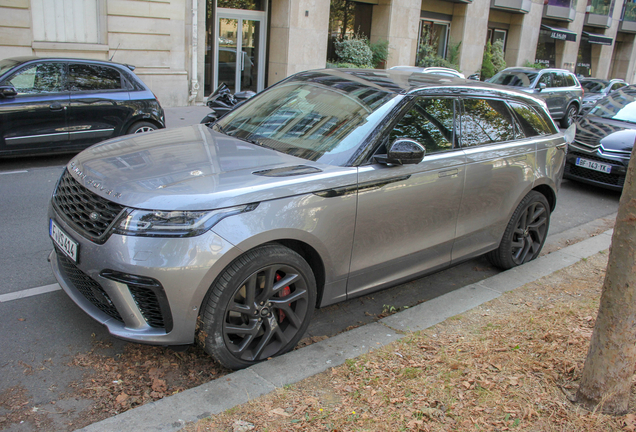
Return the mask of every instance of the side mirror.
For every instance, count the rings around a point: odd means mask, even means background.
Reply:
[[[545,83],[539,83],[539,91],[541,91],[545,89],[547,87]]]
[[[387,155],[376,155],[375,158],[377,162],[397,165],[410,164],[418,164],[423,160],[425,153],[425,149],[421,144],[414,140],[406,138],[396,138],[388,147]]]
[[[13,97],[17,95],[17,91],[16,90],[13,86],[9,85],[0,85],[0,96],[5,97],[3,98],[9,97]]]

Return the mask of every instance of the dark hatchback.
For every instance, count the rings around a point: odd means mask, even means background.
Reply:
[[[105,61],[56,58],[19,57],[0,60],[0,156],[15,156],[63,152],[74,152],[106,139],[123,135],[165,128],[163,109],[154,94],[133,72],[134,67]]]
[[[578,120],[576,136],[567,155],[564,177],[618,191],[622,190],[625,180],[626,172],[636,137],[636,86],[627,86],[602,99],[584,116]]]

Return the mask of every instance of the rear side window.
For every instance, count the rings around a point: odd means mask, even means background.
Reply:
[[[69,64],[69,85],[71,91],[89,91],[112,90],[123,89],[121,73],[115,69],[108,67],[96,65],[82,64]]]
[[[461,141],[462,147],[469,147],[486,144],[508,141],[515,138],[513,122],[511,114],[505,102],[499,100],[479,99],[467,99],[463,101],[464,109],[461,118]]]
[[[517,120],[519,127],[518,132],[520,138],[537,136],[538,135],[549,135],[554,133],[543,117],[537,113],[535,109],[527,105],[521,103],[510,101],[509,104],[513,111]]]
[[[412,107],[404,116],[390,133],[390,140],[392,141],[397,138],[409,138],[417,141],[424,146],[426,150],[426,154],[430,154],[453,149],[454,135],[454,106],[453,99],[440,99],[418,98]]]
[[[566,74],[565,77],[566,81],[566,85],[571,87],[572,86],[576,86],[576,83],[573,76],[569,74]]]

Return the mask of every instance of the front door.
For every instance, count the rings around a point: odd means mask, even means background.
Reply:
[[[215,76],[214,89],[223,82],[234,92],[250,90],[256,92],[262,90],[264,86],[264,50],[265,30],[265,13],[258,11],[245,11],[222,9],[217,9],[216,32],[217,36],[215,40],[216,51],[214,72]]]

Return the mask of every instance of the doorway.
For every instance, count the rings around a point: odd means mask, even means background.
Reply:
[[[233,93],[249,90],[256,92],[264,89],[266,32],[266,11],[233,9],[216,7],[214,15],[208,9],[206,62],[205,79],[205,94],[211,94],[221,83],[225,83]]]

